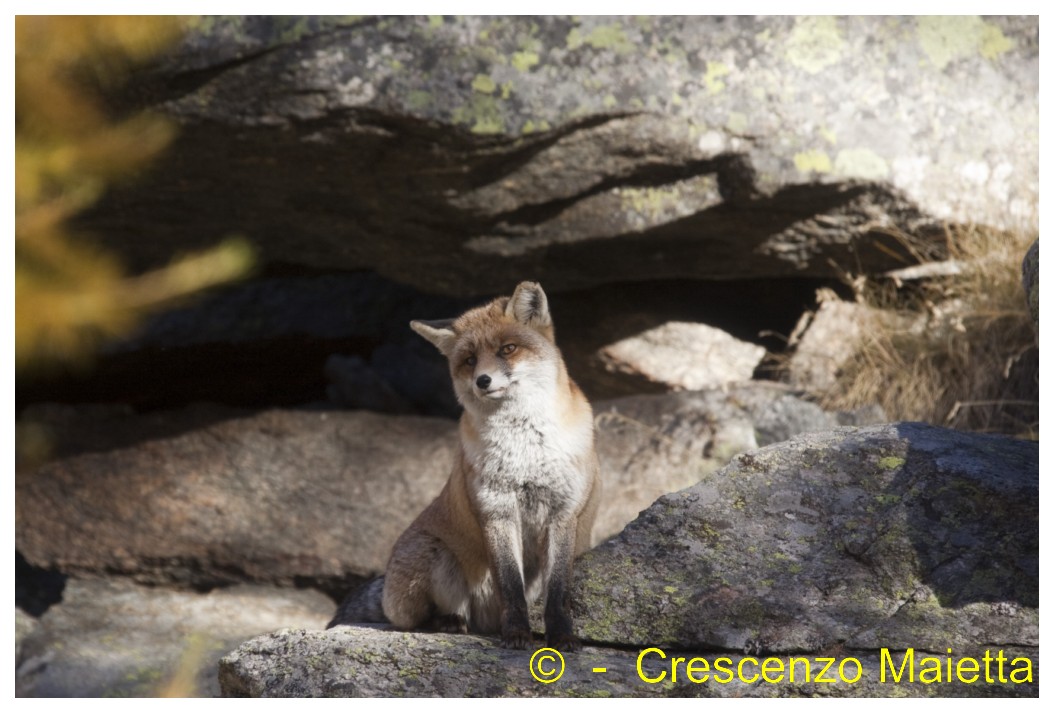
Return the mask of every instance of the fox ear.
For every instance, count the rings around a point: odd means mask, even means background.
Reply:
[[[522,324],[543,330],[552,326],[546,294],[538,283],[525,281],[518,285],[509,301],[505,311],[506,315],[515,319]]]
[[[410,326],[413,330],[436,346],[442,354],[447,354],[453,345],[456,335],[452,327],[454,319],[446,319],[433,321],[415,320],[410,322]]]

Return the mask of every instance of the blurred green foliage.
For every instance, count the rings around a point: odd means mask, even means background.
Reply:
[[[113,181],[130,178],[168,145],[176,133],[171,121],[146,113],[119,119],[109,116],[102,102],[103,93],[118,88],[132,67],[164,50],[181,36],[184,21],[176,18],[107,16],[79,17],[20,16],[16,18],[16,155],[15,202],[16,370],[43,363],[75,361],[91,354],[101,341],[127,333],[143,315],[188,294],[245,274],[251,264],[251,250],[244,240],[229,239],[210,250],[173,261],[169,266],[136,276],[127,276],[116,258],[70,230],[69,220],[98,200]]]

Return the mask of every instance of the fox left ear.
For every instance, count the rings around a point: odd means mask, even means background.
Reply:
[[[448,354],[457,336],[452,327],[454,320],[450,319],[432,321],[418,320],[411,321],[410,325],[413,330],[432,343],[444,354]]]
[[[509,301],[505,311],[506,315],[515,319],[522,324],[542,330],[551,329],[552,323],[546,296],[539,283],[525,281],[518,285]]]

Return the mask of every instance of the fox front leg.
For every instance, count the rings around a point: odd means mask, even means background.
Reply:
[[[580,639],[574,633],[573,622],[570,614],[569,587],[571,580],[577,523],[567,522],[551,527],[549,535],[549,561],[550,565],[544,618],[545,622],[547,645],[560,651],[579,651],[582,646]]]
[[[522,550],[518,528],[508,521],[496,521],[485,525],[484,532],[490,561],[502,600],[501,621],[501,638],[503,648],[524,649],[532,642],[522,571]]]

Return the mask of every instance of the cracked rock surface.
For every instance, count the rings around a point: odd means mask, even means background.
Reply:
[[[290,18],[207,18],[142,82],[147,104],[178,119],[183,133],[146,180],[114,194],[85,222],[136,267],[167,261],[172,253],[213,243],[227,232],[249,235],[264,262],[338,269],[367,268],[430,292],[466,295],[496,293],[528,275],[556,291],[626,280],[838,275],[831,262],[866,274],[897,268],[915,259],[891,233],[926,235],[943,220],[1004,224],[1034,215],[1038,194],[1038,24],[1035,18],[741,17],[719,18],[416,17]],[[941,252],[939,239],[917,254]]]
[[[616,537],[583,556],[577,564],[573,592],[580,632],[591,640],[634,646],[673,641],[681,646],[785,653],[822,650],[837,644],[859,650],[914,647],[932,651],[989,644],[1038,647],[1038,443],[971,434],[921,424],[897,423],[812,433],[735,457],[730,464],[687,489],[662,497]]]

